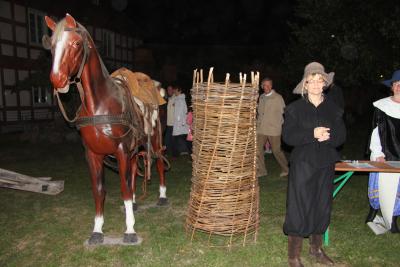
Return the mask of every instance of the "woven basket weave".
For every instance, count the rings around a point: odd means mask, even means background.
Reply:
[[[228,237],[222,244],[230,246],[238,240],[244,245],[250,240],[256,240],[259,223],[259,189],[256,174],[256,110],[258,91],[259,74],[251,74],[251,83],[246,83],[246,75],[240,75],[240,83],[231,83],[227,73],[225,83],[214,83],[212,69],[210,69],[208,81],[203,83],[202,71],[194,70],[193,88],[191,89],[193,110],[193,163],[192,184],[186,222],[186,229],[192,240],[198,231],[213,235]]]

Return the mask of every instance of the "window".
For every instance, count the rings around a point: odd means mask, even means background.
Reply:
[[[32,87],[32,93],[33,101],[33,105],[41,105],[50,104],[50,100],[51,102],[47,89],[42,87]]]
[[[41,42],[43,34],[47,33],[47,27],[44,20],[45,13],[43,12],[32,9],[29,9],[29,27],[30,43],[33,44],[37,45],[41,45]]]
[[[113,58],[114,56],[114,33],[110,32],[112,31],[103,30],[102,39],[102,48],[103,56]]]

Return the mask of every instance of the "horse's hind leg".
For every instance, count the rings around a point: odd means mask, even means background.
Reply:
[[[167,191],[165,180],[165,168],[163,159],[160,157],[158,157],[156,162],[157,168],[158,173],[160,178],[159,195],[158,205],[163,206],[168,204],[168,200],[166,194],[166,189]]]
[[[119,170],[121,185],[121,189],[122,195],[124,202],[126,218],[126,230],[124,236],[123,243],[136,243],[138,239],[134,229],[135,218],[133,212],[133,196],[131,174],[131,166],[129,156],[125,149],[123,149],[123,144],[121,144],[116,155],[119,165]]]
[[[165,168],[164,163],[162,156],[162,149],[160,141],[160,136],[158,136],[159,131],[158,130],[156,135],[155,133],[152,138],[152,146],[153,150],[156,154],[157,157],[156,162],[157,171],[159,175],[160,180],[159,195],[159,199],[157,205],[162,206],[164,206],[168,204],[168,200],[166,194],[165,172]]]
[[[94,229],[88,242],[90,244],[98,244],[103,243],[104,237],[102,230],[102,228],[104,221],[103,213],[104,211],[104,202],[106,193],[104,187],[104,176],[103,163],[104,155],[99,155],[94,153],[88,149],[86,149],[86,154],[87,160],[89,167],[90,177],[91,175],[92,192],[94,197],[95,203],[96,212]]]

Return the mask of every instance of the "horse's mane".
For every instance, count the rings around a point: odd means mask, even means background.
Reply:
[[[54,31],[51,38],[52,44],[53,45],[57,42],[61,40],[65,27],[66,22],[65,18],[58,22]],[[91,37],[89,33],[85,27],[79,23],[77,21],[77,27],[82,30],[83,34],[88,40],[88,41],[93,43],[94,45],[94,42]],[[105,77],[109,77],[110,75],[107,69],[100,56],[99,55],[99,59],[101,66],[102,72]]]

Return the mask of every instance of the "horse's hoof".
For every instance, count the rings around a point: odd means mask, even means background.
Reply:
[[[138,237],[136,233],[128,233],[130,234],[125,233],[123,238],[123,242],[126,243],[137,243],[138,241]]]
[[[102,244],[104,240],[104,234],[102,233],[97,232],[93,232],[90,237],[88,241],[88,244],[91,245]]]
[[[168,199],[166,198],[159,198],[159,199],[157,203],[158,206],[164,206],[168,205]]]
[[[132,206],[133,211],[137,211],[138,210],[138,206],[137,203],[133,203]]]

